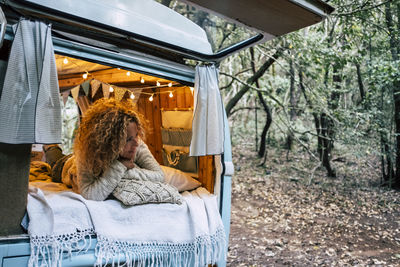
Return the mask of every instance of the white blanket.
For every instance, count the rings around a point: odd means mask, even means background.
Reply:
[[[31,256],[29,266],[40,266],[43,262],[49,266],[61,266],[62,256],[62,251],[83,250],[88,249],[91,234],[97,234],[96,255],[96,266],[101,266],[107,263],[118,265],[126,260],[126,266],[204,266],[208,264],[214,264],[225,256],[226,245],[224,229],[217,207],[216,197],[203,188],[199,188],[191,192],[183,192],[184,201],[183,205],[171,204],[150,204],[135,206],[126,206],[117,200],[95,201],[86,200],[81,196],[70,191],[57,192],[43,191],[38,188],[30,187],[28,197],[29,232],[31,239]]]

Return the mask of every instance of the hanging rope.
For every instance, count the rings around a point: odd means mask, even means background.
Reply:
[[[167,158],[168,164],[171,166],[175,166],[179,163],[181,155],[185,152],[177,151],[179,150],[172,151],[169,153],[164,150]]]

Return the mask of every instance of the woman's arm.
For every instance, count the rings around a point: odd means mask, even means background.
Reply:
[[[117,160],[115,160],[111,165],[109,169],[103,173],[100,177],[96,177],[92,175],[89,171],[85,170],[79,170],[79,164],[78,167],[78,183],[79,193],[85,198],[91,200],[101,201],[106,199],[115,188],[121,179],[124,175],[127,169],[122,163]]]
[[[141,141],[136,153],[135,160],[136,167],[127,170],[123,178],[131,178],[140,180],[144,180],[158,182],[164,182],[164,174],[159,164],[155,159],[149,150],[146,144],[142,141]]]

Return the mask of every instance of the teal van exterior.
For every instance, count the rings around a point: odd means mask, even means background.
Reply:
[[[210,35],[201,27],[176,11],[156,1],[144,0],[122,0],[118,1],[96,0],[0,0],[0,35],[1,39],[0,68],[0,94],[5,90],[2,86],[8,61],[8,52],[14,38],[13,26],[22,18],[43,21],[52,25],[52,39],[55,54],[71,57],[116,68],[170,80],[193,88],[195,81],[195,69],[190,65],[194,62],[218,64],[224,58],[242,49],[318,22],[334,10],[330,6],[319,0],[283,0],[266,1],[262,7],[258,6],[258,1],[243,1],[238,0],[224,1],[224,5],[220,5],[215,1],[200,0],[184,1],[195,6],[200,11],[211,11],[248,30],[247,38],[220,49],[213,47]],[[0,212],[2,218],[0,222],[0,267],[19,266],[27,266],[31,252],[29,237],[21,226],[26,210],[31,144],[10,144],[0,143]],[[218,196],[219,210],[225,230],[227,240],[229,240],[231,197],[231,183],[233,172],[231,145],[227,117],[224,115],[224,154],[214,159],[221,168],[213,182],[214,194]],[[96,259],[95,253],[96,237],[92,237],[92,245],[85,251],[73,251],[71,255],[65,254],[62,266],[93,266]],[[217,265],[226,266],[225,260],[221,260]],[[277,23],[277,18],[285,21],[281,24]],[[246,2],[246,9],[240,8]]]

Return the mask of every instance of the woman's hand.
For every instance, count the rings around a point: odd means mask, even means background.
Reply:
[[[118,159],[125,167],[126,165],[127,169],[131,169],[135,167],[134,159],[135,158],[131,159],[121,157]]]

